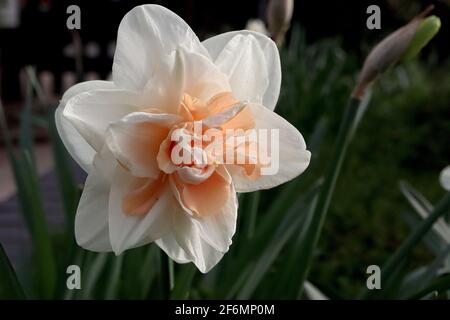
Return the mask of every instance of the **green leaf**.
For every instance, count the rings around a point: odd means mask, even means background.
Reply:
[[[401,285],[398,296],[402,298],[405,298],[414,294],[422,290],[437,276],[440,269],[444,263],[450,253],[450,244],[445,249],[441,251],[440,255],[428,266],[419,268],[405,277],[403,282]]]
[[[0,242],[0,300],[11,299],[24,299],[26,298],[23,290],[19,282],[16,274]]]
[[[29,154],[31,158],[33,166],[35,166],[35,162],[34,149],[33,147],[34,143],[32,121],[32,102],[33,100],[31,83],[27,82],[26,89],[25,105],[21,113],[20,129],[19,138],[19,145],[21,149]]]
[[[300,198],[289,210],[282,221],[278,226],[269,243],[266,247],[263,254],[257,259],[256,263],[239,293],[236,299],[249,299],[252,295],[271,266],[280,253],[282,249],[288,241],[299,228],[299,227],[305,218],[306,214],[302,214],[310,205],[313,206],[315,201],[312,201],[312,204],[307,200]]]
[[[423,240],[425,244],[429,249],[432,252],[437,256],[440,254],[445,247],[445,241],[443,241],[441,237],[435,230],[435,227],[425,235]],[[418,227],[423,220],[423,219],[417,216],[417,214],[408,211],[401,214],[403,219],[409,226],[411,231]]]
[[[430,214],[433,210],[433,206],[431,204],[421,193],[405,182],[400,182],[400,189],[405,197],[408,201],[411,206],[417,213],[422,219],[426,219]],[[448,243],[450,243],[450,229],[446,222],[445,222],[444,218],[439,218],[437,222],[433,226],[431,234],[427,235],[426,239],[429,243],[433,245],[432,247],[434,250],[438,249],[437,254],[439,254],[441,249]],[[429,242],[433,241],[433,243]]]
[[[101,283],[99,280],[105,269],[107,265],[108,259],[108,253],[98,253],[88,252],[85,261],[82,268],[82,279],[84,282],[84,284],[82,280],[82,286],[81,290],[78,290],[80,295],[81,299],[91,299],[95,297],[96,290]]]
[[[406,239],[402,244],[388,260],[382,269],[382,278],[383,282],[389,282],[395,275],[395,271],[397,268],[404,260],[415,246],[417,246],[438,219],[450,211],[450,193],[447,193],[443,199],[438,204],[427,218],[423,220],[420,224]],[[372,293],[365,289],[360,297],[364,298],[369,297]]]
[[[3,111],[3,107],[0,102],[0,129],[4,135],[7,153],[12,166],[14,176],[19,200],[26,223],[32,238],[34,259],[37,263],[38,284],[39,292],[42,298],[48,299],[53,297],[56,281],[56,267],[53,253],[53,249],[46,223],[42,199],[40,192],[37,173],[31,159],[30,153],[25,150],[19,150],[17,154],[13,147]]]
[[[175,285],[171,293],[170,299],[188,299],[191,288],[192,282],[195,276],[197,270],[194,264],[190,263],[189,264],[179,265],[180,270],[175,280]]]
[[[342,118],[333,153],[329,161],[330,165],[326,174],[324,184],[322,185],[316,207],[311,212],[311,216],[310,223],[304,225],[306,232],[302,242],[302,246],[299,251],[303,258],[298,266],[297,273],[299,276],[300,289],[299,296],[303,288],[303,284],[307,278],[312,261],[315,247],[316,247],[320,236],[325,219],[343,162],[347,153],[348,147],[356,129],[366,110],[370,99],[370,93],[365,95],[364,99],[360,100],[352,97],[349,101]]]
[[[304,285],[304,287],[305,295],[311,300],[329,300],[327,296],[322,293],[318,288],[311,283],[307,281],[306,281]]]
[[[302,250],[303,242],[305,238],[307,230],[306,226],[307,226],[311,223],[312,215],[312,211],[315,209],[316,203],[312,203],[305,219],[299,231],[296,239],[293,244],[286,253],[286,257],[283,265],[283,271],[280,275],[273,291],[273,297],[282,298],[290,298],[294,297],[303,290],[300,289],[303,285],[306,289],[306,281],[304,285],[299,277],[302,275],[297,272],[298,267],[303,259]]]
[[[124,256],[123,254],[121,255],[112,257],[111,269],[109,275],[107,279],[106,286],[105,299],[108,300],[116,299],[118,295],[120,286],[120,280]]]
[[[429,286],[418,293],[407,298],[410,300],[422,299],[426,297],[433,292],[436,291],[440,293],[444,292],[450,289],[450,275],[446,275],[446,276],[441,277],[433,281]]]
[[[159,253],[160,249],[154,244],[150,244],[145,249],[145,253],[143,261],[138,261],[143,265],[140,269],[140,298],[144,298],[147,296],[150,289],[154,281],[159,273],[157,262],[159,258]]]
[[[426,198],[426,197],[410,185],[405,181],[400,181],[399,186],[402,193],[408,201],[412,208],[416,210],[419,215],[424,218],[433,210],[433,206]]]

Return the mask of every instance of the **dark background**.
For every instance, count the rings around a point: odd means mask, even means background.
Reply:
[[[57,90],[60,85],[60,74],[65,71],[73,71],[75,67],[74,59],[63,54],[63,50],[72,40],[71,32],[66,27],[66,21],[69,15],[65,11],[70,4],[80,5],[81,11],[81,38],[84,45],[90,42],[98,44],[100,51],[97,57],[84,57],[84,72],[95,71],[101,78],[105,78],[111,70],[112,56],[108,49],[114,43],[118,26],[124,14],[137,5],[151,2],[162,4],[184,18],[201,39],[226,31],[244,28],[249,17],[265,19],[266,0],[226,1],[176,0],[147,1],[125,0],[99,0],[95,1],[79,0],[21,0],[21,8],[20,26],[15,29],[0,29],[0,93],[5,103],[20,100],[19,69],[26,65],[34,65],[39,70],[50,70],[55,76],[55,85]],[[434,13],[446,22],[450,16],[449,0],[432,1],[392,0],[385,1],[349,0],[342,1],[306,0],[295,0],[293,23],[298,23],[304,28],[308,43],[313,43],[319,39],[337,36],[341,38],[344,49],[359,55],[367,53],[362,43],[372,43],[382,38],[384,34],[400,26],[432,2],[436,7]],[[372,4],[380,5],[382,26],[381,30],[367,30],[366,25],[366,8]],[[448,56],[449,29],[443,26],[438,36],[434,41],[434,48],[438,48],[439,58]]]

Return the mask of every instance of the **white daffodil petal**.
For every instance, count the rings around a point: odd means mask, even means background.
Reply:
[[[448,166],[441,172],[440,177],[440,182],[442,186],[445,190],[450,191],[450,166]]]
[[[139,96],[129,91],[119,90],[95,90],[79,94],[69,99],[64,109],[63,115],[77,130],[85,140],[95,151],[99,152],[104,143],[104,136],[109,124],[117,121],[129,113],[136,111],[141,102]]]
[[[108,207],[110,188],[108,181],[104,178],[102,174],[93,168],[88,175],[75,217],[75,236],[77,244],[85,249],[98,252],[104,252],[111,251],[112,249],[109,239],[108,216]]]
[[[214,96],[222,92],[227,92],[231,90],[227,76],[212,62],[210,58],[180,45],[174,53],[174,64],[179,81],[182,79],[183,83],[183,92],[186,93],[203,101],[207,101]]]
[[[126,214],[122,208],[122,202],[129,189],[130,183],[133,177],[118,165],[111,189],[109,200],[109,231],[112,248],[116,255],[121,254],[125,250],[147,244],[160,238],[170,231],[170,214],[177,206],[171,193],[166,185],[162,185],[162,188],[154,203],[146,214],[142,216],[138,216]]]
[[[172,229],[177,243],[184,250],[184,258],[187,258],[195,264],[202,273],[207,273],[218,263],[225,253],[217,250],[206,242],[201,235],[202,233],[198,225],[194,223],[191,217],[187,214],[183,212],[176,212],[172,217]]]
[[[165,75],[160,76],[156,73],[160,70],[159,65],[166,60],[166,56],[175,50],[178,46],[182,45],[191,50],[207,56],[207,52],[189,26],[181,18],[171,11],[161,6],[155,5],[145,5],[136,7],[125,15],[120,24],[118,32],[117,43],[113,65],[113,80],[117,87],[139,91],[143,90],[150,79],[157,81],[160,79],[166,79]],[[154,85],[159,86],[156,82]]]
[[[223,49],[215,61],[215,63],[221,70],[227,74],[231,85],[234,97],[240,100],[246,99],[254,103],[263,103],[264,94],[267,90],[269,83],[268,71],[266,67],[266,63],[264,54],[256,38],[252,35],[243,35],[239,34],[232,38]]]
[[[180,121],[178,116],[170,114],[154,114],[142,112],[135,112],[126,116],[117,122],[110,125],[105,136],[106,143],[117,160],[123,165],[128,168],[133,175],[139,177],[148,177],[157,178],[160,172],[157,161],[157,155],[161,144],[169,133],[171,126]]]
[[[306,144],[300,132],[294,126],[277,114],[260,105],[250,104],[251,109],[255,120],[255,128],[258,135],[258,148],[262,148],[261,142],[265,139],[267,142],[267,149],[263,148],[271,160],[270,167],[264,168],[265,174],[253,180],[246,177],[242,174],[242,170],[236,165],[228,165],[227,167],[232,177],[237,192],[250,192],[262,189],[266,189],[274,187],[286,182],[296,177],[304,171],[309,165],[311,153],[306,148]],[[278,138],[271,142],[272,129],[278,129]],[[261,139],[263,132],[258,129],[266,129],[265,138]],[[274,131],[274,138],[276,138],[276,131]]]
[[[278,49],[275,43],[269,38],[261,33],[249,31],[235,31],[218,35],[201,42],[209,52],[212,59],[219,67],[222,71],[230,77],[230,83],[233,93],[238,93],[236,98],[253,102],[259,102],[270,110],[274,110],[279,96],[281,83],[281,64]],[[262,101],[253,101],[250,99],[258,99],[262,95]],[[241,98],[240,95],[246,95]]]
[[[55,113],[55,120],[57,129],[62,141],[72,158],[87,172],[89,172],[92,165],[92,162],[95,155],[95,151],[86,141],[67,119],[63,115],[67,102],[71,98],[81,93],[101,89],[114,89],[114,85],[113,82],[107,81],[87,81],[74,85],[65,92]]]
[[[154,242],[173,260],[178,263],[187,263],[191,262],[191,260],[187,255],[185,251],[180,246],[177,242],[173,233],[171,232],[170,232]]]

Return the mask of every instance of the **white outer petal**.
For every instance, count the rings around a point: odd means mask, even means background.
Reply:
[[[172,212],[172,232],[165,235],[156,241],[156,244],[174,260],[179,263],[193,262],[202,273],[207,273],[220,261],[224,254],[211,246],[200,236],[201,233],[197,225],[193,223],[189,216],[180,208]]]
[[[249,93],[249,97],[242,99],[245,100],[258,95],[263,95],[262,104],[271,110],[274,110],[279,96],[281,84],[281,64],[278,49],[275,43],[269,38],[261,33],[243,30],[244,31],[236,31],[225,33],[209,38],[202,42],[208,51],[213,61],[217,61],[225,48],[233,49],[228,56],[230,60],[229,65],[233,65],[233,61],[238,56],[242,59],[249,53],[244,50],[239,53],[241,45],[249,48],[253,48],[252,52],[257,52],[258,61],[262,60],[260,54],[262,52],[265,62],[264,66],[256,65],[252,66],[252,73],[256,76],[263,76],[267,75],[268,86],[264,92],[253,92]],[[239,80],[239,77],[234,77],[229,81],[233,91],[240,92],[239,83],[232,80],[234,79]],[[225,73],[229,75],[230,70],[221,69]],[[255,49],[259,47],[261,51]],[[253,87],[257,88],[253,83]]]
[[[209,57],[181,45],[167,57],[173,67],[172,71],[170,72],[173,76],[167,80],[168,86],[175,87],[166,94],[173,95],[182,94],[186,93],[203,101],[207,101],[214,96],[222,92],[229,92],[231,89],[227,75],[215,65]],[[174,80],[178,82],[178,86],[173,84]]]
[[[63,117],[67,119],[90,146],[94,150],[99,153],[104,144],[104,135],[110,123],[117,121],[126,115],[137,110],[141,102],[141,97],[132,92],[123,90],[111,89],[113,90],[94,90],[81,93],[69,99],[66,104],[63,113]]]
[[[88,173],[90,169],[95,155],[95,151],[85,140],[67,119],[63,115],[64,110],[68,101],[73,97],[81,93],[101,89],[115,89],[113,82],[107,81],[88,81],[86,82],[82,82],[73,86],[66,91],[63,96],[58,107],[55,112],[55,120],[57,129],[61,139],[72,158]]]
[[[183,250],[187,258],[194,263],[199,270],[203,273],[209,272],[220,260],[223,256],[225,252],[218,251],[207,243],[201,236],[201,232],[198,226],[192,222],[192,218],[183,212],[178,214],[173,218],[176,219],[173,223],[173,233],[178,244]]]
[[[159,239],[154,242],[172,259],[176,262],[179,263],[187,263],[191,262],[191,260],[177,242],[173,233],[171,232]]]
[[[440,175],[440,182],[442,186],[446,191],[450,191],[450,165],[443,169]]]
[[[103,178],[102,174],[95,169],[92,169],[87,178],[85,185],[78,207],[75,218],[75,236],[77,244],[85,249],[98,252],[102,252],[113,251],[109,239],[108,216],[108,207],[110,188],[108,181]]]
[[[189,26],[181,18],[171,11],[159,5],[143,5],[134,8],[125,15],[120,24],[118,32],[117,43],[113,66],[113,76],[114,82],[118,87],[128,89],[142,91],[152,77],[156,81],[167,77],[156,74],[159,70],[159,65],[165,62],[166,56],[175,50],[178,46],[182,45],[188,49],[199,53],[208,56],[208,53]],[[153,84],[159,86],[158,82]]]
[[[262,175],[255,180],[251,180],[245,177],[241,173],[241,169],[233,165],[227,165],[227,168],[232,176],[235,187],[237,192],[250,192],[262,189],[268,189],[277,186],[290,180],[298,176],[308,167],[311,155],[306,148],[306,144],[300,132],[286,120],[274,112],[260,105],[250,104],[251,109],[255,120],[255,129],[279,129],[279,141],[277,141],[279,148],[278,157],[279,155],[278,172],[273,175]],[[272,154],[269,149],[268,155]],[[270,132],[268,136],[270,140]]]

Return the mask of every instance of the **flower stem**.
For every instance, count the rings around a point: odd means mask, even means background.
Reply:
[[[251,194],[248,202],[249,210],[248,231],[247,236],[250,240],[253,237],[255,229],[256,222],[256,218],[258,210],[260,195],[260,191],[257,191],[252,194]]]
[[[302,295],[303,285],[308,275],[312,260],[314,250],[317,245],[325,219],[332,197],[341,168],[347,152],[348,147],[356,128],[366,109],[370,98],[370,94],[366,94],[363,100],[355,97],[351,97],[345,109],[335,144],[334,150],[330,159],[330,164],[315,207],[312,211],[311,219],[306,232],[305,240],[300,248],[304,259],[299,267],[300,278],[298,297]]]
[[[172,290],[174,286],[174,265],[172,260],[161,250],[161,287],[162,295],[163,299],[169,299]]]

